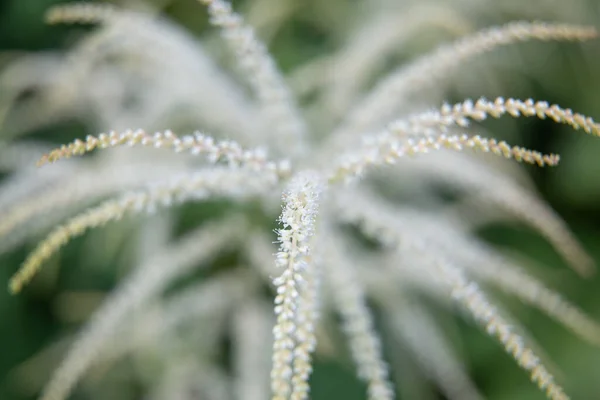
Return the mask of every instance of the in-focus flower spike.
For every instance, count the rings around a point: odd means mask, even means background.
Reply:
[[[306,275],[312,275],[314,267],[310,244],[315,231],[315,225],[320,198],[324,189],[323,177],[314,172],[303,172],[293,178],[283,196],[284,206],[279,220],[282,226],[278,231],[279,251],[276,255],[276,266],[284,269],[281,275],[274,279],[273,283],[277,289],[275,304],[276,324],[273,330],[274,338],[271,378],[272,400],[285,400],[291,397],[302,399],[308,397],[308,385],[300,385],[307,382],[310,371],[301,371],[294,367],[294,358],[307,355],[297,350],[306,343],[297,335],[299,319],[298,300],[306,289]],[[307,314],[301,317],[311,317]]]
[[[492,101],[482,98],[474,102],[468,99],[462,102],[453,105],[445,104],[439,112],[434,111],[418,115],[408,119],[408,127],[400,121],[397,123],[398,131],[406,134],[405,129],[417,131],[429,128],[438,129],[454,125],[468,127],[469,120],[482,121],[489,116],[493,118],[499,118],[507,114],[514,118],[525,117],[536,117],[540,119],[552,118],[556,123],[566,124],[577,130],[582,129],[588,134],[595,136],[600,136],[600,125],[590,117],[574,112],[570,109],[565,109],[556,104],[551,105],[545,101],[535,101],[531,99],[523,100],[499,97]],[[390,131],[396,131],[395,124],[391,124]]]
[[[313,236],[310,243],[311,251],[310,260],[311,266],[305,270],[301,284],[300,294],[297,305],[295,340],[297,345],[294,352],[293,367],[294,375],[292,378],[292,400],[302,400],[307,399],[310,390],[309,383],[309,379],[313,369],[312,364],[312,355],[317,347],[316,326],[319,318],[321,298],[322,262],[321,258],[314,250],[322,235],[317,236]]]

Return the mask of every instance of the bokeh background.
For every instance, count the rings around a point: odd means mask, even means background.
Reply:
[[[47,265],[42,277],[20,295],[11,297],[6,290],[0,290],[0,399],[23,400],[32,398],[63,350],[60,338],[79,327],[125,272],[134,257],[129,234],[142,226],[143,218],[132,218],[77,238]],[[600,119],[600,41],[582,45],[529,43],[486,56],[486,61],[495,65],[493,71],[479,71],[476,63],[445,94],[449,100],[485,95],[545,99]],[[564,218],[593,257],[600,263],[600,141],[544,121],[519,121],[514,124],[491,124],[491,129],[516,143],[547,152],[559,152],[562,156],[561,165],[554,169],[526,168],[542,195]],[[340,47],[349,31],[360,21],[361,1],[355,0],[266,0],[256,1],[234,1],[236,8],[255,22],[283,70],[289,72]],[[499,8],[492,1],[469,10],[470,26],[425,29],[382,63],[380,73],[434,47],[436,43],[477,28],[516,19],[537,19],[598,24],[598,1],[542,1],[535,7],[508,1]],[[559,378],[574,399],[589,400],[600,399],[600,350],[583,342],[538,312],[524,307],[514,300],[506,299],[506,303],[544,348],[559,374]],[[544,397],[498,345],[469,323],[449,317],[440,309],[437,313],[446,323],[476,383],[490,399],[536,400]],[[600,274],[586,280],[578,278],[539,235],[516,224],[490,226],[481,231],[481,235],[493,243],[538,261],[541,266],[535,273],[600,321]],[[83,27],[46,26],[43,19],[44,11],[57,0],[3,0],[0,4],[0,68],[23,53],[67,48],[89,28]],[[312,380],[314,399],[361,399],[365,389],[356,379],[350,363],[318,357]],[[77,394],[73,398],[144,399],[144,387],[133,367],[126,362],[115,372],[91,382],[97,389]],[[156,0],[152,5],[198,37],[207,31],[205,10],[192,0]],[[21,137],[40,138],[58,143],[88,134],[85,124],[75,118],[34,130]],[[222,209],[222,205],[212,204],[200,210],[191,205],[176,208],[177,229],[181,230]],[[0,256],[0,283],[5,282],[36,243],[32,241]],[[424,399],[442,399],[433,389],[413,388]],[[485,83],[487,73],[493,73],[497,79],[495,86]],[[94,248],[103,248],[102,257],[89,257]],[[140,2],[119,2],[132,7],[140,7]],[[410,377],[415,372],[408,368],[400,373]],[[286,10],[282,18],[276,11],[280,8]],[[410,1],[398,1],[410,8]],[[384,335],[386,343],[395,340]]]

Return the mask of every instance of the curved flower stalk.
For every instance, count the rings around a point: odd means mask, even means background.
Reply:
[[[227,331],[227,323],[231,313],[241,302],[247,300],[256,289],[254,279],[247,279],[247,274],[236,269],[230,273],[219,274],[209,281],[188,285],[181,291],[171,295],[159,296],[164,287],[170,286],[169,275],[177,279],[177,275],[182,273],[180,267],[176,264],[174,272],[167,272],[164,276],[166,281],[160,291],[147,296],[142,305],[130,292],[129,301],[138,301],[136,305],[121,303],[125,310],[120,316],[119,321],[113,321],[111,325],[104,316],[104,331],[99,333],[101,315],[109,304],[115,305],[120,292],[125,291],[126,286],[118,289],[92,318],[77,336],[69,343],[71,351],[80,350],[84,342],[95,355],[87,360],[79,360],[80,365],[86,365],[74,377],[73,385],[81,385],[85,390],[86,382],[101,378],[124,358],[143,358],[149,355],[159,358],[160,364],[168,364],[173,361],[172,349],[179,346],[186,347],[185,341],[190,335],[196,338],[195,352],[203,362],[209,362],[215,355],[215,351],[221,338]],[[199,257],[204,255],[193,254],[195,250],[188,249],[188,273],[194,257]],[[165,251],[170,252],[185,242],[187,237],[183,240],[164,247]],[[138,268],[153,266],[153,261],[143,261]],[[197,237],[193,232],[189,237]],[[64,359],[62,366],[67,365]],[[130,276],[134,279],[135,272]]]
[[[256,38],[252,28],[245,25],[241,17],[232,11],[231,6],[228,2],[220,0],[198,0],[207,6],[211,19],[211,23],[222,28],[223,37],[231,49],[235,52],[238,63],[259,101],[261,105],[268,124],[275,126],[276,136],[272,138],[276,144],[276,149],[284,154],[302,155],[306,150],[306,131],[305,124],[284,81],[275,64],[262,43]]]
[[[113,6],[87,3],[57,6],[48,12],[52,23],[60,22],[60,16],[64,17],[64,22],[102,22],[101,28],[87,37],[66,55],[53,55],[62,62],[37,75],[44,76],[47,83],[38,87],[39,77],[29,70],[38,63],[26,59],[17,61],[16,66],[22,66],[22,71],[17,71],[22,80],[28,79],[30,87],[36,88],[33,98],[19,104],[7,132],[13,134],[46,126],[66,117],[88,119],[92,113],[99,121],[95,121],[94,130],[112,126],[119,126],[119,119],[127,126],[136,125],[141,122],[137,113],[125,104],[132,96],[137,95],[137,102],[143,103],[144,123],[148,122],[148,115],[159,119],[164,118],[166,96],[141,96],[149,93],[163,82],[157,72],[165,69],[166,60],[175,60],[184,66],[179,71],[201,64],[207,68],[196,68],[199,76],[204,77],[212,75],[212,79],[204,79],[205,87],[224,89],[217,84],[223,81],[211,73],[210,62],[190,62],[190,57],[181,60],[182,50],[176,55],[164,50],[171,47],[164,43],[176,43],[187,50],[181,37],[177,37],[177,30],[162,21],[155,21],[142,13],[123,10]],[[245,107],[232,101],[227,104],[236,111],[229,114],[232,121]],[[218,96],[219,90],[215,90],[211,100],[214,106],[222,104],[223,96]],[[208,60],[200,51],[192,51],[196,61],[201,59]],[[251,119],[246,112],[246,120],[250,126]],[[148,33],[158,31],[148,40]],[[171,87],[181,87],[170,80]],[[218,116],[216,112],[208,115]],[[151,45],[152,51],[146,51]],[[137,59],[142,54],[142,60]]]
[[[418,220],[413,222],[418,227],[423,230],[422,236],[435,245],[448,259],[452,259],[464,267],[466,272],[478,280],[499,288],[507,293],[515,296],[525,303],[537,308],[576,334],[590,343],[600,347],[600,324],[594,321],[575,306],[563,298],[560,294],[548,288],[508,260],[505,260],[482,243],[466,237],[454,228],[440,220],[433,224],[425,222],[426,217],[419,220],[417,215]]]
[[[188,273],[201,261],[207,266],[208,261],[226,246],[233,244],[240,227],[238,219],[233,219],[223,226],[211,226],[203,227],[192,233],[158,257],[150,260],[148,264],[138,267],[122,286],[96,314],[92,321],[82,333],[44,390],[41,398],[45,400],[65,399],[81,376],[105,346],[105,341],[111,338],[129,313],[157,295],[175,279]]]
[[[439,110],[433,110],[395,121],[389,124],[388,129],[391,134],[399,137],[424,136],[431,136],[435,137],[442,133],[446,133],[448,128],[453,127],[467,128],[471,121],[482,121],[489,117],[497,119],[508,114],[512,118],[527,117],[535,117],[541,119],[551,118],[557,123],[568,125],[576,130],[582,129],[585,133],[595,136],[600,136],[600,125],[591,118],[578,113],[574,113],[571,109],[564,109],[555,104],[551,105],[545,101],[535,101],[531,99],[523,100],[499,97],[491,101],[481,98],[474,102],[470,99],[453,105],[446,104]],[[499,154],[508,152],[499,147],[495,152]],[[542,157],[541,161],[534,159],[539,165],[546,160]],[[526,157],[521,157],[528,161]]]
[[[388,77],[383,79],[367,96],[348,113],[348,119],[331,136],[333,144],[351,140],[351,135],[377,128],[391,118],[401,104],[405,103],[411,93],[439,84],[457,68],[463,66],[464,61],[500,46],[522,41],[535,39],[545,41],[555,40],[578,41],[591,39],[597,36],[595,28],[588,26],[579,26],[575,25],[519,22],[514,22],[499,28],[492,28],[460,39],[455,43],[441,47],[436,51],[421,58],[408,66],[391,73]]]
[[[79,93],[99,117],[96,129],[104,129],[108,126],[124,129],[130,126],[144,125],[148,128],[161,129],[173,125],[174,116],[192,126],[199,124],[219,134],[251,144],[263,143],[260,133],[263,129],[254,106],[228,76],[221,71],[197,40],[166,19],[158,18],[147,12],[136,12],[104,4],[88,3],[73,3],[52,7],[47,14],[47,19],[52,23],[101,23],[94,33],[82,40],[69,54],[64,74],[68,77],[65,90]],[[135,97],[137,103],[135,109],[126,106],[129,97]],[[121,84],[113,84],[117,79],[122,79]],[[119,78],[107,78],[107,73]]]
[[[513,329],[496,310],[476,284],[466,278],[459,269],[450,267],[448,265],[438,264],[440,268],[438,270],[449,282],[452,287],[452,296],[469,310],[477,321],[483,326],[489,334],[495,336],[522,368],[530,373],[530,378],[540,389],[544,391],[549,399],[556,400],[565,400],[569,398],[555,381],[554,377],[546,368],[535,353],[523,343],[522,337],[513,331]]]
[[[565,400],[569,398],[555,381],[554,377],[541,362],[539,358],[523,341],[522,337],[514,332],[513,328],[496,310],[476,284],[466,278],[459,269],[444,266],[437,270],[442,273],[452,287],[452,296],[469,310],[477,321],[484,327],[489,334],[495,336],[522,368],[530,373],[530,378],[540,389],[544,391],[549,399],[556,400]]]
[[[124,308],[119,321],[108,322],[105,317],[104,327],[111,326],[103,331],[103,339],[99,337],[100,321],[102,312],[106,315],[109,311],[101,311],[96,314],[84,329],[87,336],[96,338],[93,344],[81,334],[72,346],[73,350],[80,344],[87,340],[88,345],[95,346],[97,355],[94,359],[90,359],[89,369],[98,364],[103,370],[109,367],[117,360],[129,354],[133,354],[155,347],[159,352],[169,353],[161,347],[168,347],[171,340],[176,336],[183,326],[199,330],[202,336],[197,345],[208,358],[214,354],[214,348],[227,328],[227,320],[233,310],[250,297],[256,289],[256,280],[237,269],[230,273],[219,274],[209,281],[190,285],[181,291],[168,296],[163,300],[157,294],[180,276],[183,267],[188,274],[191,265],[206,263],[200,258],[205,256],[193,249],[185,247],[185,243],[191,242],[190,238],[199,239],[198,232],[194,232],[185,238],[172,244],[165,246],[165,251],[169,253],[179,250],[186,250],[187,266],[181,267],[175,264],[174,270],[163,274],[165,282],[160,290],[153,289],[151,295],[146,294],[144,302],[140,302],[126,285],[115,292],[102,310],[106,310],[111,303],[114,307],[121,292],[130,291],[129,303],[121,302],[118,307]],[[156,262],[150,260],[141,263],[138,269],[148,272]],[[131,279],[138,273],[138,278],[143,272],[133,272]],[[137,289],[148,293],[150,289]],[[138,303],[132,305],[133,299]]]
[[[35,193],[44,190],[69,176],[73,171],[77,169],[77,165],[71,164],[67,164],[55,169],[47,169],[44,171],[37,171],[31,167],[40,154],[49,149],[37,150],[34,157],[25,156],[23,160],[16,159],[19,157],[13,157],[22,149],[27,151],[26,147],[8,145],[4,148],[0,148],[0,163],[4,163],[2,172],[7,174],[6,178],[0,183],[0,213],[11,207],[16,203],[30,197]],[[21,164],[26,162],[26,166]]]
[[[486,9],[486,12],[493,13],[513,13],[517,12],[527,18],[541,18],[553,20],[570,21],[593,21],[597,15],[597,10],[594,9],[593,5],[585,1],[574,1],[568,5],[563,3],[559,0],[551,0],[542,4],[524,4],[517,0],[509,0],[502,3],[498,3],[492,0],[482,2],[469,0],[465,3],[470,7],[481,7]]]
[[[22,195],[12,201],[0,210],[0,237],[5,237],[7,241],[0,244],[0,248],[6,248],[8,242],[17,244],[32,231],[30,226],[33,219],[44,217],[55,223],[57,214],[49,215],[43,215],[51,210],[60,214],[65,210],[72,212],[83,206],[89,205],[93,201],[113,193],[137,187],[141,187],[149,182],[165,180],[175,174],[184,172],[187,168],[172,166],[165,166],[143,162],[126,165],[113,165],[109,168],[90,166],[82,166],[68,168],[64,172],[60,167],[55,171],[53,167],[46,170],[51,174],[60,171],[60,175],[33,192]],[[15,183],[16,189],[22,189],[26,188],[21,179]],[[45,224],[36,219],[35,224],[39,227]],[[120,169],[119,173],[114,173],[113,168]]]
[[[541,166],[548,165],[555,165],[559,159],[557,155],[547,155],[517,147],[511,147],[506,142],[482,138],[478,136],[470,137],[466,135],[446,135],[446,130],[454,125],[463,128],[468,127],[471,120],[481,121],[489,117],[498,118],[507,114],[514,118],[523,117],[552,118],[555,122],[568,125],[577,130],[581,129],[592,136],[600,136],[600,126],[591,118],[543,101],[506,99],[499,97],[492,102],[481,98],[476,103],[470,100],[450,106],[445,104],[440,111],[427,112],[391,123],[387,130],[374,137],[366,136],[363,140],[367,148],[359,152],[341,156],[342,161],[331,173],[331,180],[348,179],[362,175],[365,168],[384,164],[394,164],[400,157],[446,148],[460,151],[465,147],[479,150]],[[558,243],[557,246],[568,260],[573,260],[572,267],[582,275],[589,275],[592,269],[589,258],[572,239],[564,243]],[[413,140],[415,137],[426,136],[425,138]],[[527,219],[535,223],[535,217]],[[565,238],[570,239],[567,234]]]
[[[509,294],[513,295],[526,304],[538,309],[593,345],[600,346],[600,325],[571,303],[527,273],[508,259],[506,259],[477,239],[459,225],[450,223],[434,213],[425,214],[414,210],[398,210],[383,202],[374,195],[370,195],[365,191],[351,191],[345,194],[355,201],[351,204],[346,201],[340,203],[350,218],[357,218],[356,212],[361,208],[370,209],[370,215],[382,219],[387,215],[394,213],[395,217],[387,219],[393,220],[401,227],[404,235],[409,235],[416,232],[422,240],[427,241],[430,252],[461,266],[465,273],[479,281],[499,288]]]
[[[324,264],[335,307],[341,315],[343,322],[343,328],[348,339],[352,355],[358,371],[358,376],[367,383],[367,395],[370,400],[390,400],[395,398],[392,384],[390,383],[387,365],[383,358],[381,341],[375,330],[373,319],[367,305],[365,291],[357,277],[349,258],[344,255],[348,252],[336,238],[333,228],[329,228],[327,234],[330,238],[329,243],[330,250],[326,253],[326,259]]]
[[[41,54],[28,54],[10,62],[4,66],[0,74],[0,86],[3,89],[0,95],[0,125],[5,131],[5,127],[6,118],[16,111],[10,109],[12,109],[17,101],[20,93],[28,87],[34,86],[41,87],[53,84],[56,72],[62,64],[62,60],[58,55],[50,53],[43,53]],[[3,140],[6,140],[6,133],[3,131]]]
[[[449,343],[431,315],[414,301],[398,296],[395,303],[395,307],[386,310],[386,317],[396,333],[407,343],[407,348],[413,352],[416,360],[433,380],[437,382],[446,397],[452,400],[481,400],[482,396],[474,386],[457,357],[453,352]]]
[[[363,265],[376,265],[384,267],[375,271],[373,268],[356,268],[360,273],[360,277],[374,293],[373,297],[377,304],[389,313],[395,314],[390,319],[400,319],[399,312],[395,312],[396,308],[400,307],[397,302],[410,300],[414,308],[423,309],[417,302],[418,296],[423,294],[432,299],[450,312],[457,313],[462,317],[470,319],[471,313],[463,307],[456,309],[453,304],[448,302],[448,294],[450,290],[446,281],[439,275],[432,275],[427,264],[423,260],[416,249],[404,249],[401,254],[387,251],[365,259],[358,258],[353,253],[353,259],[359,259]],[[443,370],[451,369],[456,373],[455,377],[444,383],[438,382],[441,388],[446,388],[450,385],[456,389],[463,387],[465,391],[472,394],[464,394],[464,397],[477,396],[477,391],[471,382],[460,377],[460,370],[466,369],[457,358],[447,359],[447,355],[452,353],[449,348],[445,350],[439,349],[445,354],[440,354],[439,362],[444,364],[444,360],[455,366],[451,367],[432,366],[427,364],[434,361],[433,355],[427,356],[434,350],[429,350],[433,345],[427,342],[428,335],[423,334],[423,339],[418,343],[412,343],[410,351],[420,364],[429,373],[439,376]],[[550,370],[557,371],[557,366],[551,361],[543,347],[536,341],[521,323],[505,309],[497,305],[497,297],[492,297],[498,311],[515,330],[528,344]],[[403,235],[411,236],[420,233],[419,227],[411,224],[405,224],[406,220],[398,217],[397,225],[401,225]],[[478,283],[494,286],[494,282],[487,281],[471,273],[471,266],[465,265],[465,272],[474,277]],[[452,259],[449,255],[444,253],[439,249],[432,247],[431,252],[445,259]],[[435,336],[439,339],[430,338],[437,343],[446,341],[441,333]],[[403,297],[409,297],[409,299],[397,300],[399,293],[403,293]],[[402,329],[411,330],[410,326]],[[401,329],[397,326],[391,330]],[[458,259],[457,264],[463,266]],[[406,324],[412,322],[407,319]]]
[[[364,136],[363,147],[359,152],[343,154],[340,163],[334,166],[330,176],[332,180],[346,179],[361,175],[366,167],[385,164],[394,164],[397,159],[406,155],[412,155],[445,148],[460,151],[465,147],[491,153],[508,158],[513,158],[518,161],[541,166],[558,164],[559,156],[552,154],[547,155],[515,146],[510,146],[506,142],[483,138],[477,135],[471,137],[467,135],[446,134],[448,128],[455,127],[467,128],[471,120],[482,121],[488,117],[499,118],[507,114],[514,118],[521,117],[552,118],[555,122],[568,125],[575,129],[581,129],[594,136],[600,136],[600,126],[591,118],[543,101],[534,102],[530,99],[524,101],[499,97],[492,101],[480,99],[476,102],[469,100],[451,106],[446,104],[438,111],[425,112],[405,119],[401,119],[389,124],[388,128],[376,136]]]
[[[85,141],[77,140],[52,151],[42,157],[38,162],[39,166],[76,155],[82,155],[95,149],[120,146],[133,146],[137,145],[171,149],[176,152],[188,151],[194,155],[205,154],[210,162],[215,163],[226,160],[230,167],[244,166],[257,171],[267,171],[285,175],[289,174],[289,162],[285,161],[278,163],[269,162],[266,158],[266,153],[265,149],[245,150],[237,143],[233,141],[218,141],[197,131],[194,135],[178,137],[172,131],[156,132],[153,136],[142,130],[137,130],[128,130],[120,133],[113,131],[101,134],[97,137],[89,135]]]
[[[1,138],[4,143],[22,134],[44,126],[71,118],[81,112],[81,106],[61,88],[70,86],[64,73],[65,64],[64,54],[46,52],[39,54],[27,54],[12,61],[1,70],[0,75],[0,125],[2,129]],[[25,99],[21,98],[23,94],[29,94]],[[33,93],[28,92],[33,88]]]
[[[49,9],[46,14],[46,22],[50,24],[66,23],[71,24],[79,24],[102,23],[109,22],[115,18],[127,15],[110,4],[88,3],[73,3],[71,4],[61,5],[55,6]]]
[[[594,271],[594,262],[578,242],[575,236],[569,229],[565,222],[558,216],[554,210],[537,197],[533,191],[516,184],[513,180],[482,162],[478,162],[461,154],[454,154],[450,152],[438,152],[435,156],[424,159],[398,160],[398,170],[413,172],[423,179],[427,179],[445,186],[465,192],[467,207],[471,210],[475,207],[480,208],[485,207],[484,213],[491,207],[497,206],[519,220],[527,224],[544,236],[571,266],[578,273],[586,276]],[[394,181],[402,178],[394,170],[385,177]],[[489,210],[486,214],[491,217]],[[480,217],[485,219],[486,215]]]
[[[14,293],[19,292],[24,284],[28,283],[46,260],[72,238],[81,235],[90,228],[102,226],[109,222],[119,220],[127,213],[133,213],[145,211],[152,211],[158,206],[168,206],[175,202],[183,202],[193,200],[203,200],[211,196],[226,196],[239,197],[247,195],[255,195],[268,188],[273,184],[273,176],[261,177],[242,170],[221,170],[213,169],[191,176],[184,176],[178,180],[157,186],[146,191],[133,192],[116,199],[109,200],[97,207],[75,217],[49,234],[28,257],[18,272],[10,279],[10,290]]]
[[[426,245],[419,240],[406,235],[391,222],[387,216],[383,219],[381,215],[365,209],[360,210],[354,209],[356,221],[367,235],[387,246],[397,249],[400,255],[403,251],[418,252],[422,261],[429,266],[428,271],[432,274],[438,274],[451,289],[452,297],[469,311],[474,318],[490,335],[495,337],[522,368],[530,373],[531,380],[541,389],[545,391],[550,400],[565,400],[569,399],[562,388],[555,382],[555,378],[546,368],[535,353],[523,343],[523,338],[515,332],[512,326],[500,315],[474,281],[469,280],[461,269],[431,253]]]
[[[324,102],[334,118],[344,114],[357,98],[368,81],[389,57],[403,47],[410,40],[416,39],[424,31],[439,29],[450,35],[465,34],[471,29],[469,21],[451,5],[444,3],[431,4],[427,3],[418,3],[413,6],[392,11],[388,9],[376,11],[359,29],[349,40],[345,47],[327,64],[327,69],[332,71],[331,77],[324,74],[320,68],[315,77],[320,77],[324,84],[329,86],[324,93]]]
[[[547,315],[563,325],[577,335],[594,345],[600,347],[600,324],[592,319],[576,306],[565,299],[557,292],[546,287],[525,272],[504,262],[495,262],[483,269],[477,269],[475,265],[464,263],[470,266],[469,273],[479,280],[500,288],[506,293],[516,296],[523,302],[537,308]]]
[[[394,164],[398,158],[429,153],[432,150],[450,149],[461,152],[464,148],[472,149],[501,156],[508,159],[513,158],[518,161],[541,166],[553,166],[557,164],[560,156],[553,154],[543,154],[516,146],[511,146],[503,141],[498,142],[494,139],[487,139],[479,136],[457,135],[448,135],[442,134],[434,138],[430,137],[415,140],[411,139],[402,140],[394,137],[392,132],[387,131],[373,138],[365,137],[365,145],[361,152],[345,154],[341,157],[342,161],[333,170],[330,175],[330,180],[337,181],[344,179],[349,180],[353,178],[362,176],[367,168],[387,164]]]

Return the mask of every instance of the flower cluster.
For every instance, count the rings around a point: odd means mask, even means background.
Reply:
[[[29,255],[9,282],[11,292],[21,292],[45,263],[74,237],[132,214],[166,209],[185,202],[201,203],[216,197],[236,204],[224,219],[218,214],[186,235],[173,239],[162,229],[145,229],[154,239],[143,250],[143,261],[109,297],[84,328],[42,392],[41,400],[65,400],[90,368],[167,339],[158,356],[164,369],[156,395],[182,390],[199,370],[208,379],[197,381],[208,398],[226,398],[220,388],[230,385],[246,400],[308,400],[315,353],[325,352],[338,317],[359,378],[366,383],[368,400],[390,400],[396,397],[392,362],[378,331],[371,302],[384,314],[423,367],[449,398],[478,399],[479,393],[445,340],[444,333],[411,296],[414,291],[431,293],[445,304],[449,298],[493,337],[551,400],[564,400],[569,398],[515,322],[490,299],[483,284],[493,285],[546,313],[589,343],[600,345],[599,324],[475,235],[476,228],[497,214],[457,216],[456,210],[474,204],[495,205],[535,227],[582,276],[591,273],[593,263],[561,219],[533,193],[513,182],[510,173],[468,153],[477,153],[541,167],[558,165],[559,156],[535,151],[486,136],[481,126],[487,118],[546,118],[593,136],[600,136],[600,125],[591,118],[548,102],[500,97],[446,104],[423,111],[400,112],[417,93],[439,88],[470,58],[509,44],[530,40],[575,42],[596,38],[595,28],[568,24],[516,22],[468,35],[390,73],[346,111],[345,118],[309,121],[312,110],[305,112],[258,36],[226,0],[200,0],[236,62],[242,87],[215,64],[200,46],[164,19],[111,6],[85,3],[54,7],[47,16],[51,23],[94,23],[100,26],[62,62],[54,62],[47,95],[49,115],[98,113],[96,122],[114,119],[118,129],[72,142],[45,153],[37,163],[48,170],[65,164],[50,177],[28,170],[14,177],[23,194],[6,211],[0,210],[0,236],[3,240],[55,208],[69,212],[81,203],[99,203],[54,228]],[[381,176],[389,188],[399,189],[399,177],[412,177],[418,182],[440,181],[468,192],[467,203],[449,204],[429,193],[418,205],[402,204],[383,195]],[[218,255],[234,248],[238,253],[226,272],[208,271],[197,286],[191,285],[178,296],[165,291],[200,266],[208,269]],[[222,335],[235,339],[232,371],[214,362]],[[274,238],[261,233],[261,215],[273,216],[280,199],[283,203]],[[175,327],[204,318],[217,322],[193,326],[201,341],[190,340]],[[201,122],[203,131],[180,136],[164,126]],[[336,125],[325,139],[312,141],[313,133],[329,125]],[[121,129],[121,124],[146,121],[146,129]],[[122,176],[110,179],[103,174],[113,166]],[[74,193],[67,195],[59,185],[67,180]],[[81,81],[102,82],[88,91]],[[269,365],[267,358],[265,340],[272,342]],[[356,67],[354,73],[365,74],[367,67]],[[214,308],[219,296],[228,298]],[[98,156],[76,158],[96,151]],[[133,96],[141,104],[129,105]]]

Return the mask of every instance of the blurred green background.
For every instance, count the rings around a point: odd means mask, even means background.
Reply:
[[[139,220],[104,229],[104,234],[91,233],[75,240],[47,265],[47,276],[55,274],[49,285],[36,285],[17,296],[10,296],[6,290],[0,290],[0,399],[19,400],[33,398],[15,376],[15,369],[52,344],[66,332],[72,332],[81,324],[106,293],[114,286],[131,255],[128,249],[127,231],[139,227]],[[522,144],[536,149],[561,153],[563,162],[556,170],[528,168],[544,197],[564,218],[600,266],[600,141],[542,121],[519,121]],[[535,60],[535,55],[523,58],[525,78],[533,91],[510,87],[511,76],[521,73],[518,66],[498,72],[507,83],[506,95],[515,94],[558,103],[600,119],[600,45],[594,43],[586,47],[563,45],[556,47],[542,60]],[[508,306],[539,341],[560,373],[559,378],[574,399],[589,400],[600,399],[600,351],[581,341],[538,312],[520,306],[517,301],[506,299]],[[543,399],[542,395],[527,377],[499,347],[471,324],[459,321],[455,335],[476,383],[490,399]],[[480,232],[484,237],[495,243],[523,253],[541,262],[545,268],[541,273],[548,283],[600,321],[600,274],[588,280],[581,280],[568,269],[548,244],[536,234],[520,227],[495,226]],[[329,22],[351,18],[356,1],[331,1],[330,15],[315,12],[312,8],[319,4],[317,0],[303,3],[289,23],[274,34],[270,47],[285,70],[336,47],[340,39],[329,32]],[[0,4],[0,60],[20,52],[61,48],[67,46],[82,28],[46,26],[43,22],[43,13],[56,0],[3,0]],[[355,379],[351,365],[331,360],[317,360],[313,381],[313,399],[361,399],[365,388]],[[199,32],[206,27],[205,11],[192,0],[154,1],[166,13],[192,31]],[[29,135],[42,135],[58,143],[86,133],[77,122],[66,122]],[[0,281],[6,283],[35,242],[0,256]],[[93,239],[112,251],[112,262],[99,265],[85,256]],[[519,17],[518,10],[500,15],[485,15],[473,23],[478,26]],[[133,398],[143,398],[143,388],[135,386],[135,377],[124,373],[120,378]],[[89,304],[80,304],[76,313],[68,312],[68,293],[84,294]],[[182,208],[187,222],[203,218],[190,205]],[[31,371],[31,382],[44,382],[48,371]],[[412,46],[415,53],[432,46],[427,37]],[[243,11],[249,2],[235,2]],[[590,22],[591,15],[582,15],[580,19]],[[472,96],[483,94],[473,90]],[[387,342],[395,339],[383,336]]]

